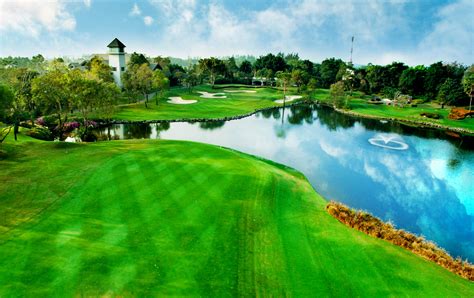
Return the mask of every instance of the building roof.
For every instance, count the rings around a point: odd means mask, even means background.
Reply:
[[[158,69],[162,70],[162,68],[159,64],[155,63],[150,63],[149,66],[152,71],[154,71]]]
[[[121,41],[116,38],[106,47],[111,48],[118,48],[122,49],[126,47]]]

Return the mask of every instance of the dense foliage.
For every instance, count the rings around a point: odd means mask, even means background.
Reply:
[[[31,121],[43,115],[56,115],[57,134],[61,135],[62,128],[72,114],[80,115],[85,122],[92,111],[102,113],[103,117],[110,118],[117,98],[129,98],[129,102],[143,99],[147,108],[149,95],[154,94],[156,105],[163,91],[172,86],[182,86],[191,91],[197,84],[208,83],[213,86],[217,83],[233,83],[275,86],[281,87],[285,94],[289,87],[296,87],[298,93],[310,93],[319,88],[331,88],[330,96],[334,105],[338,107],[347,107],[346,93],[352,95],[354,91],[386,97],[397,102],[399,98],[414,98],[424,101],[436,101],[443,105],[470,106],[474,93],[473,80],[473,65],[469,68],[461,64],[436,62],[428,66],[421,65],[410,67],[400,62],[394,62],[388,65],[371,65],[357,67],[340,59],[330,58],[317,63],[302,59],[296,54],[267,54],[257,58],[250,56],[238,56],[221,59],[215,57],[188,60],[188,66],[181,60],[159,56],[152,59],[140,53],[133,52],[130,56],[126,69],[122,76],[123,87],[122,94],[114,85],[110,67],[101,57],[95,56],[81,63],[68,64],[60,57],[47,62],[42,55],[37,55],[31,58],[17,57],[0,58],[0,82],[1,86],[0,121],[13,125],[15,135],[21,122],[27,120]]]

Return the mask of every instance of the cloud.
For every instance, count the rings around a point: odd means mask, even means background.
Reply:
[[[467,57],[473,63],[474,51],[474,24],[473,20],[474,14],[474,2],[471,0],[462,0],[442,7],[437,14],[437,21],[433,26],[432,31],[419,43],[419,49],[424,55],[419,59],[425,62],[432,62],[438,60],[442,57],[450,61],[461,61],[465,62]]]
[[[92,0],[83,0],[84,4],[87,8],[91,7]]]
[[[373,63],[388,64],[394,61],[402,61],[411,65],[428,64],[441,60],[448,61],[457,60],[464,63],[472,61],[474,45],[473,36],[474,28],[471,20],[474,2],[470,0],[461,0],[455,3],[431,5],[402,0],[378,1],[372,0],[362,1],[322,0],[280,1],[270,2],[262,8],[252,10],[229,4],[227,6],[220,2],[203,3],[192,0],[177,1],[167,0],[150,0],[151,4],[166,17],[163,30],[170,33],[160,41],[161,48],[171,54],[183,57],[190,56],[223,56],[237,54],[264,54],[270,52],[298,52],[301,57],[319,61],[329,57],[339,57],[348,60],[351,36],[355,36],[354,61],[359,64]],[[183,45],[183,40],[187,41],[192,47]]]
[[[197,6],[196,2],[192,0],[176,1],[160,0],[150,0],[151,4],[164,14],[168,20],[166,31],[172,34],[160,43],[176,44],[180,39],[193,40],[193,47],[178,47],[175,54],[183,56],[199,56],[245,54],[263,54],[269,52],[303,52],[313,59],[321,59],[342,53],[340,45],[336,51],[328,46],[346,41],[349,49],[350,36],[354,34],[364,43],[376,42],[391,29],[397,26],[397,30],[402,30],[404,26],[399,24],[400,17],[397,12],[404,6],[404,2],[397,1],[383,4],[376,1],[363,2],[357,1],[321,1],[317,2],[306,0],[284,4],[279,6],[270,4],[265,8],[258,10],[248,10],[228,9],[224,5],[214,2]],[[317,45],[318,51],[313,50]],[[332,37],[328,43],[328,36]]]
[[[151,16],[145,16],[143,19],[145,25],[150,26],[153,24],[154,20]]]
[[[141,15],[141,11],[137,4],[135,2],[132,8],[132,9],[129,14],[132,16],[136,16]]]
[[[25,35],[35,37],[39,37],[42,31],[54,32],[61,31],[71,31],[75,29],[76,25],[76,21],[74,17],[67,9],[65,1],[57,0],[48,1],[46,5],[43,1],[34,0],[19,0],[15,1],[0,1],[0,32],[16,32]]]

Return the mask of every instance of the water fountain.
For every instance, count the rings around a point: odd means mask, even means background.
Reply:
[[[402,138],[397,135],[378,134],[368,140],[370,144],[380,147],[393,150],[406,150],[410,147],[403,140]]]

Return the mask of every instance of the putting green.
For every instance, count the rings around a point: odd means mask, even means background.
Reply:
[[[168,296],[289,296],[304,297],[327,296],[380,296],[473,297],[474,284],[403,249],[348,228],[330,216],[324,209],[326,203],[312,188],[303,175],[284,166],[233,151],[199,143],[171,141],[117,141],[92,144],[75,144],[31,142],[22,135],[18,144],[7,143],[3,148],[10,156],[0,163],[0,297],[23,296]]]

